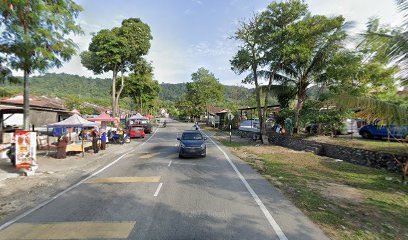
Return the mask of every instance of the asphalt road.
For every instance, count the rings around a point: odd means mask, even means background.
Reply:
[[[136,140],[142,143],[117,159],[112,159],[112,163],[36,208],[6,223],[0,223],[0,239],[179,239],[291,239],[326,239],[323,233],[295,207],[283,197],[281,193],[243,162],[235,157],[209,136],[206,158],[179,159],[176,138],[184,129],[192,129],[191,124],[168,121],[168,125],[152,134],[150,139]]]

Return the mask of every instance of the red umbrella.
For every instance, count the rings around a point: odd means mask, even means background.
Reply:
[[[145,118],[149,118],[150,119],[155,117],[149,114],[145,116]]]

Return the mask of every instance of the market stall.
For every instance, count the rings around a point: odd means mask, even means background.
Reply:
[[[105,113],[103,113],[98,116],[92,118],[88,118],[89,121],[96,122],[100,122],[101,124],[101,129],[100,133],[102,142],[101,146],[101,150],[105,150],[106,146],[106,142],[108,141],[107,132],[107,131],[106,127],[108,122],[111,122],[118,123],[118,119],[116,118],[114,118]]]
[[[88,118],[89,121],[96,122],[101,122],[101,129],[106,129],[107,122],[118,122],[118,119],[112,117],[105,113],[103,113],[98,116],[92,118]]]
[[[139,113],[136,114],[128,118],[129,123],[128,123],[129,125],[136,124],[146,124],[148,122],[148,118],[146,118]]]
[[[98,127],[97,123],[89,121],[83,118],[77,114],[74,114],[74,115],[60,122],[55,123],[47,125],[47,128],[80,128],[83,130],[84,128],[91,127]],[[71,151],[76,152],[76,151],[84,153],[85,149],[90,146],[92,146],[92,144],[89,140],[85,140],[84,131],[82,131],[81,138],[81,140],[79,141],[68,142],[66,146],[66,152],[70,152]],[[48,129],[47,130],[48,133]]]

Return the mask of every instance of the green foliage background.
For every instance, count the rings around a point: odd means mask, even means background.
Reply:
[[[92,78],[63,73],[49,73],[39,76],[34,76],[30,78],[30,89],[32,95],[43,95],[62,98],[67,100],[73,104],[77,102],[88,102],[97,104],[103,106],[110,106],[110,92],[112,80],[108,78]],[[253,105],[251,97],[253,94],[253,89],[249,89],[241,86],[232,86],[224,85],[224,97],[225,101],[224,105],[231,108],[234,106],[240,107]],[[170,104],[169,102],[176,102],[187,90],[186,83],[178,83],[174,84],[168,83],[160,83],[161,91],[159,96],[164,107]],[[16,84],[8,83],[0,84],[0,97],[5,97],[15,95],[23,92],[22,80]],[[121,106],[125,107],[129,106],[129,99],[125,98],[121,100]]]

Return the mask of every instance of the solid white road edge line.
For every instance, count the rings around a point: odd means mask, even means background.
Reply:
[[[169,168],[171,165],[172,161],[171,159],[168,165]]]
[[[134,151],[148,142],[156,133],[159,129],[158,127],[154,132],[146,141],[139,145],[135,148],[125,153],[112,162],[107,165],[99,170],[93,173],[89,176],[83,179],[77,183],[73,185],[59,193],[47,200],[41,203],[35,207],[21,214],[0,226],[0,231],[4,229],[21,219],[35,211],[43,207],[56,199],[62,195],[68,192],[77,187],[81,184],[86,181],[105,170],[113,165],[119,161],[128,154],[133,151]]]
[[[154,192],[154,197],[157,197],[163,184],[164,183],[160,183],[158,186],[158,189],[157,187],[155,194]]]
[[[261,200],[249,184],[244,177],[240,172],[224,150],[214,141],[208,135],[204,133],[207,137],[207,138],[211,140],[224,155],[227,160],[247,189],[264,214],[266,218],[278,236],[280,240],[288,240],[286,236],[283,232],[278,224],[267,209]]]

